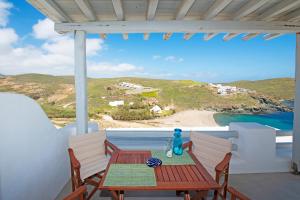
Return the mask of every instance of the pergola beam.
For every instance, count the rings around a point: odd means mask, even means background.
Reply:
[[[228,41],[235,37],[239,35],[239,33],[227,33],[223,38],[224,41]]]
[[[47,13],[51,13],[57,21],[62,22],[72,22],[72,19],[67,15],[64,12],[54,1],[50,0],[39,0],[39,2],[45,9],[46,7]],[[33,0],[26,0],[29,2],[34,5],[36,5],[37,2]]]
[[[300,0],[283,0],[285,1],[280,1],[280,3],[279,3],[273,7],[269,9],[261,15],[258,18],[262,20],[269,20],[274,17],[279,15],[289,10],[294,8],[300,4]]]
[[[185,33],[183,37],[185,41],[186,40],[189,40],[194,34],[195,33]]]
[[[269,22],[259,21],[219,21],[215,20],[211,21],[201,20],[187,20],[183,21],[175,20],[168,21],[106,21],[96,22],[74,23],[55,23],[55,30],[60,33],[72,32],[76,30],[83,30],[89,33],[158,33],[162,33],[160,32],[171,33],[175,32],[179,33],[181,32],[190,33],[220,33],[224,32],[235,33],[289,33],[300,32],[300,23],[294,22],[285,22],[273,21]]]
[[[100,38],[104,40],[107,39],[107,34],[103,33],[100,33]]]
[[[170,33],[165,33],[163,36],[163,40],[169,40],[169,39],[172,35],[172,33],[168,32]]]
[[[148,0],[147,15],[147,20],[154,20],[158,4],[159,0]]]
[[[277,33],[273,33],[271,34],[267,34],[264,36],[264,40],[271,40],[281,36],[283,34]]]
[[[297,10],[285,16],[284,17],[285,20],[290,21],[295,21],[300,20],[300,9]]]
[[[210,40],[211,39],[217,35],[219,33],[209,33],[205,34],[203,39],[206,41]]]
[[[150,34],[148,33],[144,33],[144,37],[143,35],[144,40],[148,40],[150,36]]]
[[[176,18],[176,20],[181,20],[185,18],[183,17],[185,17],[192,6],[194,4],[195,0],[183,0],[180,6],[177,11]]]
[[[124,40],[128,40],[129,36],[128,38],[128,33],[123,33],[123,38]]]
[[[243,6],[243,7],[239,9],[237,13],[235,14],[233,18],[234,20],[238,20],[250,14],[262,6],[266,3],[270,1],[271,0],[259,0],[257,1],[250,1]]]
[[[122,2],[121,0],[112,0],[113,7],[117,18],[117,20],[124,20],[125,16],[124,18],[124,12]]]
[[[97,19],[97,18],[88,0],[75,0],[76,3],[82,12],[88,19],[92,21],[96,21]]]
[[[204,19],[211,19],[218,15],[224,8],[232,2],[232,0],[215,0],[215,2],[213,4],[208,10],[205,14]]]
[[[259,35],[259,33],[250,33],[245,35],[241,38],[245,41],[247,41]]]

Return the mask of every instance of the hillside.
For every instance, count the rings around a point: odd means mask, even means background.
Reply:
[[[292,79],[276,79],[257,81],[240,81],[229,84],[257,91],[257,93],[239,93],[226,96],[221,96],[206,83],[192,81],[190,80],[170,80],[135,78],[128,78],[114,78],[88,79],[88,88],[89,116],[96,119],[101,118],[104,113],[114,117],[115,119],[128,120],[150,119],[162,116],[170,115],[176,112],[191,109],[237,112],[264,112],[276,110],[283,110],[286,108],[277,100],[284,99],[289,99],[293,98],[293,91],[294,87]],[[75,99],[74,78],[70,76],[55,76],[35,74],[23,74],[25,75],[9,76],[0,80],[0,91],[21,93],[31,97],[40,103],[50,118],[75,118]],[[133,90],[135,91],[119,87],[122,82],[139,85],[147,89]],[[158,115],[154,114],[149,111],[155,104],[163,108],[168,108]],[[109,102],[119,100],[124,101],[124,106],[118,107],[109,106]]]
[[[236,86],[242,88],[244,88],[257,91],[259,93],[270,96],[271,97],[279,100],[284,99],[294,99],[295,87],[295,80],[291,78],[273,78],[275,79],[270,79],[254,81],[240,81],[229,83],[227,84],[229,85]]]

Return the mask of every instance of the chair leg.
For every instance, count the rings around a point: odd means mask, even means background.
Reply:
[[[96,186],[89,194],[87,198],[87,200],[90,200],[94,194],[98,189]]]
[[[188,191],[186,191],[184,195],[184,200],[191,200],[190,195]]]

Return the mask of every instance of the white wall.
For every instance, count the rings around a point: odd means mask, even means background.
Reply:
[[[52,124],[38,104],[33,100],[23,95],[4,93],[0,93],[0,182],[0,199],[7,200],[53,200],[61,190],[68,180],[70,175],[69,162],[67,151],[68,130],[63,129],[57,130]]]
[[[237,131],[239,136],[235,141],[238,147],[237,152],[234,152],[232,160],[230,166],[231,173],[257,173],[280,172],[289,172],[290,170],[291,158],[284,156],[284,157],[277,155],[276,148],[276,129],[256,123],[250,123],[230,123],[229,130],[233,131]],[[280,140],[280,138],[277,139]]]

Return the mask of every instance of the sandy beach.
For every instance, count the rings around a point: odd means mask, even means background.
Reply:
[[[174,114],[174,115],[162,118],[155,119],[151,120],[131,121],[124,121],[114,120],[106,116],[105,118],[99,121],[101,128],[107,128],[111,127],[118,128],[140,128],[145,127],[143,128],[158,127],[172,127],[176,126],[181,127],[214,127],[219,126],[215,121],[213,116],[216,112],[209,111],[189,110],[185,110],[187,111],[182,111]]]

